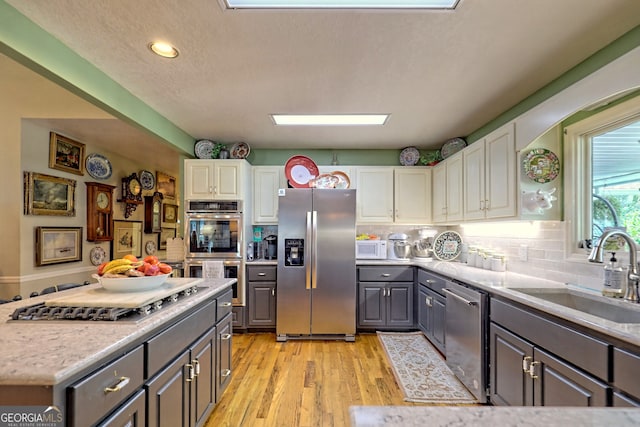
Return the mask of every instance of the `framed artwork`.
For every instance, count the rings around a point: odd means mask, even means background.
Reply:
[[[24,214],[29,215],[46,215],[75,216],[75,193],[76,181],[74,180],[33,172],[24,172]]]
[[[171,198],[175,199],[176,195],[176,180],[175,178],[164,173],[156,170],[156,186],[158,191],[163,194],[164,198]]]
[[[82,227],[36,227],[36,237],[35,235],[36,249],[35,260],[36,266],[43,266],[47,265],[71,262],[82,261]]]
[[[160,233],[159,236],[159,243],[158,248],[161,250],[166,250],[167,246],[167,239],[170,238],[175,238],[177,234],[177,230],[174,228],[162,228]]]
[[[114,224],[113,228],[114,232],[114,237],[111,246],[111,259],[118,259],[128,254],[132,254],[137,257],[142,257],[142,221],[130,221],[114,220]]]
[[[66,137],[59,135],[54,132],[50,132],[49,165],[50,168],[72,173],[79,175],[84,175],[84,162],[85,144],[78,142]]]
[[[170,223],[177,223],[178,211],[178,206],[173,204],[164,204],[163,207],[163,222]]]

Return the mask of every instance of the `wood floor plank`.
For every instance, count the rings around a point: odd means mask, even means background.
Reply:
[[[233,341],[233,372],[231,382],[207,422],[206,427],[227,427],[250,426],[317,427],[348,426],[350,420],[348,410],[351,405],[396,405],[417,406],[422,404],[403,401],[404,397],[396,382],[378,338],[374,333],[357,335],[355,343],[340,341],[299,341],[277,342],[273,333],[234,334]]]

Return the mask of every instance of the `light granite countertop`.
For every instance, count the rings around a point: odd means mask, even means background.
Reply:
[[[357,266],[378,265],[395,265],[417,266],[424,269],[468,284],[496,295],[499,295],[520,303],[620,340],[640,347],[640,323],[618,323],[577,310],[573,309],[513,290],[513,288],[565,288],[570,287],[601,298],[605,298],[588,289],[526,275],[509,272],[497,272],[473,267],[457,262],[432,261],[426,262],[415,259],[407,261],[363,260],[357,260]],[[617,299],[607,299],[610,303],[624,307],[640,310],[640,305]]]
[[[0,385],[54,385],[62,382],[164,325],[168,325],[177,316],[231,286],[237,279],[204,279],[170,278],[168,282],[185,283],[191,281],[200,288],[196,294],[164,307],[159,311],[137,321],[77,321],[69,320],[39,321],[12,321],[10,318],[15,309],[45,301],[57,294],[51,294],[0,305]],[[69,295],[88,288],[83,287],[63,291]],[[89,287],[100,287],[98,283],[87,285]]]
[[[420,426],[439,427],[470,426],[479,427],[514,426],[542,426],[546,427],[589,426],[635,426],[640,425],[640,409],[618,408],[582,408],[560,407],[460,407],[427,406],[403,407],[393,406],[352,406],[350,410],[352,427],[403,427]]]

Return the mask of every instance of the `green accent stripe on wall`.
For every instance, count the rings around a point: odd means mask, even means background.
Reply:
[[[104,73],[32,22],[4,1],[0,0],[0,52],[63,87],[83,99],[95,105],[116,117],[171,144],[188,155],[193,156],[193,145],[195,139],[144,103]]]
[[[639,25],[600,50],[525,99],[466,137],[468,143],[475,142],[501,126],[507,123],[580,80],[640,45],[640,25]]]

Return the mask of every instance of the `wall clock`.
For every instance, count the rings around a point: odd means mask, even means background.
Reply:
[[[115,187],[110,185],[94,182],[86,182],[87,190],[86,208],[87,216],[87,241],[111,241],[113,238],[113,191]]]
[[[142,198],[142,186],[137,173],[132,173],[131,175],[122,179],[122,197],[119,202],[125,203],[125,210],[124,217],[127,218],[134,212],[138,205],[143,203]]]
[[[151,196],[145,196],[144,211],[145,209],[144,218],[144,233],[155,233],[161,231],[162,205],[163,196],[161,192],[156,192]]]

